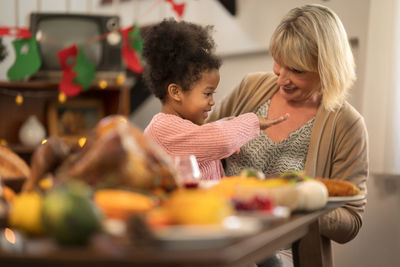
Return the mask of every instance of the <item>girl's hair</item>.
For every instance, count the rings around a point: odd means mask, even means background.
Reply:
[[[270,51],[275,60],[295,69],[307,71],[314,71],[319,73],[322,91],[322,103],[325,108],[329,110],[333,110],[341,106],[345,99],[356,78],[354,60],[347,35],[342,23],[338,16],[330,9],[321,5],[313,4],[293,9],[284,17],[272,36],[270,44]]]
[[[165,19],[160,23],[152,27],[146,31],[144,38],[143,58],[145,63],[143,76],[146,84],[155,96],[164,102],[167,94],[168,84],[175,83],[181,86],[185,92],[190,90],[191,85],[201,79],[202,72],[212,69],[220,69],[221,61],[214,53],[215,44],[211,36],[212,26],[203,26],[183,21],[178,22],[173,19]]]

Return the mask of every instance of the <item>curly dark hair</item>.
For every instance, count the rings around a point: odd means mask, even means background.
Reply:
[[[163,102],[167,94],[167,88],[170,83],[175,83],[180,85],[184,91],[190,90],[190,86],[201,78],[201,74],[205,71],[213,69],[219,69],[221,65],[221,59],[214,54],[215,43],[211,36],[213,26],[201,26],[196,24],[183,21],[178,22],[173,19],[165,19],[160,23],[151,27],[145,32],[143,52],[142,56],[145,61],[143,76],[146,84],[154,95]]]

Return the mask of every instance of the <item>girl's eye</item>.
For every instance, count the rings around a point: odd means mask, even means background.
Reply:
[[[203,93],[208,97],[209,97],[213,95],[215,93]]]

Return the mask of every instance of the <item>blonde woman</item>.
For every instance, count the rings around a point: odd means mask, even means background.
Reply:
[[[307,5],[302,7],[292,9],[283,19],[274,32],[270,44],[270,52],[274,59],[273,72],[263,72],[248,74],[234,91],[217,106],[210,116],[209,121],[217,120],[224,117],[233,116],[248,112],[252,112],[271,119],[287,113],[291,116],[284,122],[261,132],[260,137],[251,141],[241,148],[241,152],[226,159],[226,175],[236,175],[244,167],[254,167],[268,174],[278,174],[290,171],[304,171],[308,176],[344,179],[358,186],[361,190],[366,191],[366,181],[368,174],[368,149],[367,132],[363,118],[345,99],[355,80],[354,60],[345,30],[338,16],[329,8],[319,5]],[[337,209],[320,219],[320,232],[322,236],[340,243],[348,242],[356,236],[362,224],[362,214],[366,201],[362,200]]]

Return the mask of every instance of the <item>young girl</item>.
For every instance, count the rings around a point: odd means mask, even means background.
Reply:
[[[171,156],[195,155],[199,163],[202,180],[219,179],[225,175],[220,160],[229,156],[240,149],[242,145],[259,136],[261,130],[285,120],[287,116],[269,120],[259,117],[253,113],[249,113],[227,120],[204,124],[209,112],[214,104],[213,95],[218,85],[220,79],[219,72],[221,61],[213,52],[215,44],[210,34],[212,28],[208,26],[204,27],[184,21],[178,22],[170,19],[165,20],[149,29],[145,36],[143,54],[145,61],[144,79],[147,85],[157,98],[161,99],[162,107],[162,112],[154,116],[144,133],[156,142]]]

